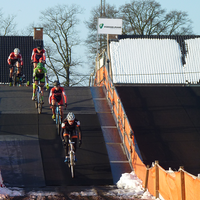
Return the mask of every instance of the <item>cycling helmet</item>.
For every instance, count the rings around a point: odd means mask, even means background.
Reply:
[[[43,63],[38,63],[37,66],[38,69],[42,69],[43,67]]]
[[[14,54],[18,55],[20,52],[21,51],[17,48],[14,49]]]
[[[42,45],[39,44],[37,47],[38,50],[42,50]]]
[[[75,119],[75,115],[71,112],[69,112],[66,117],[67,119],[67,120],[71,121]]]
[[[53,83],[54,86],[60,86],[60,84],[59,80],[55,80]]]

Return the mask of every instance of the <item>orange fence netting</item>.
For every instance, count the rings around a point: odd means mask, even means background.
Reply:
[[[120,135],[123,141],[124,146],[126,150],[127,156],[131,165],[139,179],[141,179],[143,183],[143,187],[149,191],[153,196],[158,197],[160,195],[166,200],[200,200],[200,180],[196,177],[189,174],[182,169],[177,172],[170,171],[166,171],[160,166],[155,161],[155,165],[150,168],[146,167],[138,155],[135,149],[134,136],[134,132],[130,125],[122,104],[115,88],[109,76],[107,68],[103,65],[96,73],[94,82],[94,86],[104,86],[106,91],[106,95],[111,107]]]

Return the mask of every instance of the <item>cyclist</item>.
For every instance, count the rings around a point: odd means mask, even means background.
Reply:
[[[63,87],[60,87],[60,82],[57,80],[56,79],[53,83],[53,87],[54,86],[50,91],[49,98],[49,104],[51,105],[52,111],[52,119],[55,119],[56,118],[55,109],[56,102],[58,102],[58,105],[60,110],[61,116],[61,121],[63,118],[63,107],[60,105],[63,105],[63,97],[65,102],[65,107],[67,107],[67,97],[66,95]]]
[[[61,127],[62,127],[61,134],[61,138],[64,144],[65,154],[65,158],[64,162],[69,162],[68,148],[69,140],[69,134],[71,135],[72,141],[73,143],[74,141],[73,147],[74,145],[74,152],[76,152],[77,140],[79,137],[79,147],[81,147],[82,143],[82,134],[80,125],[80,121],[77,120],[75,116],[72,112],[69,112],[66,117],[63,121]],[[75,163],[77,160],[75,156],[75,158]],[[78,135],[77,133],[78,131]]]
[[[9,86],[12,86],[12,81],[13,81],[12,79],[14,67],[16,64],[17,69],[17,73],[18,77],[20,76],[21,72],[21,68],[23,65],[23,61],[21,53],[20,55],[20,51],[17,47],[16,49],[15,47],[14,52],[11,52],[7,60],[7,61],[9,65],[10,71],[9,82]]]
[[[44,87],[43,87],[45,83],[45,77],[46,79],[46,88],[49,89],[48,79],[47,72],[46,68],[43,65],[43,63],[38,63],[36,68],[34,69],[33,74],[33,93],[32,100],[35,100],[36,96],[35,95],[36,89],[36,85],[38,85],[38,81],[40,81],[41,88],[42,98],[43,103],[44,103],[43,98],[44,91]]]
[[[37,62],[38,64],[39,62],[45,64],[46,60],[45,50],[42,48],[42,45],[38,45],[36,49],[35,47],[32,52],[31,58],[31,62],[33,63],[34,70],[37,66]]]

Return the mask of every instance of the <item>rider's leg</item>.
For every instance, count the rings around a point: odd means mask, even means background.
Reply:
[[[10,87],[12,84],[12,79],[13,71],[13,67],[10,68],[9,83]]]
[[[45,83],[44,82],[40,82],[41,88],[42,97],[42,101],[43,101],[44,89],[44,85]]]
[[[36,89],[36,85],[38,85],[38,81],[35,81],[33,84],[33,93],[32,100],[35,100],[35,95]]]
[[[16,62],[17,72],[18,77],[19,76],[21,72],[21,64],[18,62]]]
[[[54,99],[53,98],[51,103],[52,105],[52,112],[53,116],[52,114],[52,119],[55,119],[56,118],[55,109],[56,105],[55,107],[56,103],[56,100]]]
[[[64,106],[59,106],[59,108],[61,115],[61,123],[62,121],[64,116],[63,107]]]
[[[64,149],[65,147],[65,156],[68,156],[68,147],[69,141],[69,137],[67,133],[65,133],[63,134],[65,146]]]
[[[38,63],[33,63],[33,68],[35,69],[36,68]]]
[[[77,142],[77,138],[72,138],[72,142],[74,142],[73,147],[74,145],[74,152],[76,152]]]
[[[74,148],[74,152],[76,153],[76,148],[77,150],[76,146],[77,148],[77,138],[72,138],[72,142],[74,142],[73,146]],[[76,154],[74,159],[75,159],[75,162],[77,162]]]
[[[63,162],[69,162],[69,157],[68,150],[69,138],[68,133],[65,132],[63,133],[64,143],[65,157],[65,161]]]

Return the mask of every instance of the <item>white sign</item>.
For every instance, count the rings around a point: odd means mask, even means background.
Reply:
[[[122,19],[112,19],[102,18],[98,18],[98,34],[114,34],[121,35],[122,33]]]

